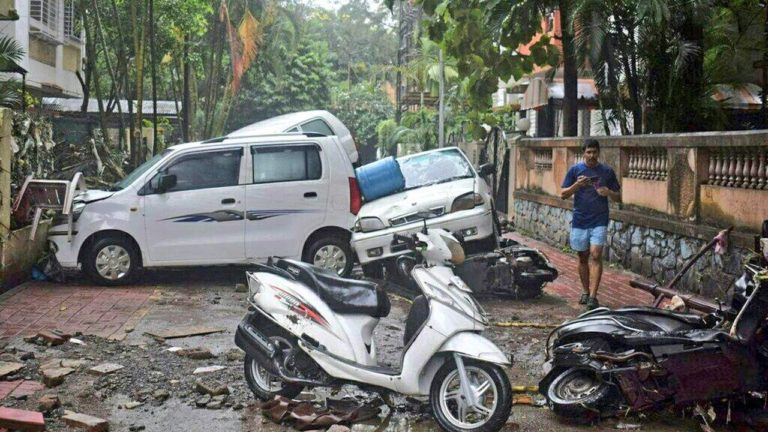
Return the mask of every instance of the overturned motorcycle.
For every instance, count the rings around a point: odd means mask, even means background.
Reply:
[[[766,336],[768,312],[768,272],[762,265],[746,264],[743,277],[736,284],[730,305],[716,304],[699,297],[680,294],[692,308],[708,311],[706,315],[681,313],[650,307],[629,307],[612,310],[601,308],[585,313],[553,330],[547,342],[547,355],[551,369],[538,386],[555,413],[576,421],[591,422],[620,412],[653,410],[667,406],[684,407],[721,399],[768,391],[768,340]],[[634,287],[644,289],[656,295],[675,295],[670,290],[635,282]]]
[[[423,232],[399,239],[424,260],[424,264],[413,267],[412,276],[424,294],[416,298],[406,320],[401,367],[395,370],[378,364],[373,332],[380,318],[387,316],[390,310],[389,299],[380,287],[370,282],[343,279],[332,273],[304,263],[290,260],[279,260],[248,273],[250,311],[238,326],[234,342],[245,351],[245,376],[249,386],[257,397],[264,400],[280,395],[291,398],[297,396],[304,387],[322,387],[351,383],[368,389],[389,391],[418,396],[428,396],[435,419],[442,428],[449,431],[498,432],[509,416],[512,404],[510,383],[502,367],[510,364],[510,359],[494,344],[480,334],[488,324],[487,317],[462,280],[454,274],[452,264],[460,263],[464,257],[460,243],[446,230],[425,228]]]
[[[546,283],[554,281],[558,276],[558,271],[544,254],[536,249],[524,246],[514,240],[503,238],[498,241],[499,247],[490,252],[480,252],[468,255],[462,264],[455,266],[455,272],[471,289],[475,296],[495,296],[510,297],[521,300],[539,297]],[[395,275],[388,275],[395,283],[407,286],[416,287],[410,276],[412,268],[419,263],[419,258],[412,255],[403,255],[396,260]],[[392,247],[400,247],[403,243],[395,239]],[[453,234],[456,239],[462,240],[461,235]]]

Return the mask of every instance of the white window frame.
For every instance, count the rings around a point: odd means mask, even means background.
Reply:
[[[29,14],[30,20],[30,33],[42,35],[57,41],[61,41],[61,30],[63,26],[61,0],[30,0],[29,6],[30,8]]]

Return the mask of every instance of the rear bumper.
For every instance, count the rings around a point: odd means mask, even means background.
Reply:
[[[351,243],[361,264],[365,264],[375,261],[397,256],[408,252],[408,249],[398,248],[394,241],[394,234],[406,235],[418,232],[423,226],[423,222],[414,222],[408,224],[368,233],[353,232]],[[474,209],[450,213],[443,216],[427,220],[427,227],[432,228],[442,228],[452,232],[459,232],[470,229],[476,230],[475,234],[465,236],[465,241],[471,241],[484,239],[493,234],[493,220],[491,210],[483,207],[479,207]],[[381,249],[380,253],[372,254],[370,253]]]

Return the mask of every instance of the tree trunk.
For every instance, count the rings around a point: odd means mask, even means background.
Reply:
[[[151,74],[152,92],[153,112],[152,116],[153,120],[153,143],[152,156],[158,147],[157,102],[157,94],[156,51],[155,30],[154,7],[154,0],[149,0],[149,23],[148,23],[150,30],[149,34],[150,46],[150,56]]]
[[[185,142],[189,142],[191,140],[190,135],[190,111],[191,107],[190,86],[190,70],[188,46],[189,40],[189,36],[184,36],[183,57],[183,71],[182,120],[182,135]]]
[[[94,73],[93,78],[99,113],[99,118],[103,141],[109,148],[109,139],[106,116],[98,73]],[[86,56],[95,65],[97,62],[96,55],[97,57],[93,27],[87,17],[87,14],[83,14],[83,25],[86,35]]]
[[[559,0],[559,6],[561,21],[563,60],[564,86],[563,111],[563,136],[578,136],[578,75],[577,62],[570,18],[570,8],[572,0]]]
[[[114,81],[116,89],[119,126],[119,135],[120,147],[126,149],[130,149],[130,136],[126,141],[125,132],[125,127],[122,108],[122,100],[127,100],[128,89],[127,80],[128,73],[127,58],[127,54],[125,51],[125,46],[121,41],[115,42],[113,38],[113,46],[118,46],[117,55],[117,62]],[[118,32],[118,36],[125,34],[123,29],[122,22],[119,18],[116,2],[112,0],[111,4]],[[129,122],[130,134],[132,137],[132,123],[129,115]],[[95,10],[98,18],[98,9]],[[94,1],[94,5],[98,4]],[[125,143],[126,147],[122,147]]]
[[[441,47],[439,49],[439,96],[438,119],[438,147],[443,148],[445,145],[445,73],[445,68],[443,51]]]

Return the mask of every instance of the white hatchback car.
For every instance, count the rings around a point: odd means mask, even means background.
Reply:
[[[380,276],[380,266],[397,256],[408,252],[406,247],[394,240],[394,233],[405,235],[418,231],[424,224],[416,213],[428,212],[433,216],[426,222],[430,228],[443,228],[463,236],[469,248],[493,250],[496,245],[491,189],[483,178],[492,170],[492,166],[483,166],[478,174],[460,149],[452,147],[427,151],[397,159],[406,182],[404,191],[365,203],[360,210],[353,231],[351,242],[365,273],[371,276]],[[480,243],[489,245],[486,247],[477,247]]]
[[[51,227],[49,237],[55,256],[64,269],[80,268],[99,284],[116,285],[132,281],[141,267],[187,266],[249,263],[276,256],[300,259],[345,275],[352,269],[353,257],[349,244],[351,226],[362,203],[352,165],[358,155],[350,136],[345,140],[336,135],[326,136],[320,130],[270,134],[276,123],[273,119],[266,128],[248,127],[222,138],[174,146],[147,161],[108,191],[88,191],[76,197],[72,209],[73,221]],[[317,117],[318,112],[312,112],[293,121],[333,117],[329,112]]]

